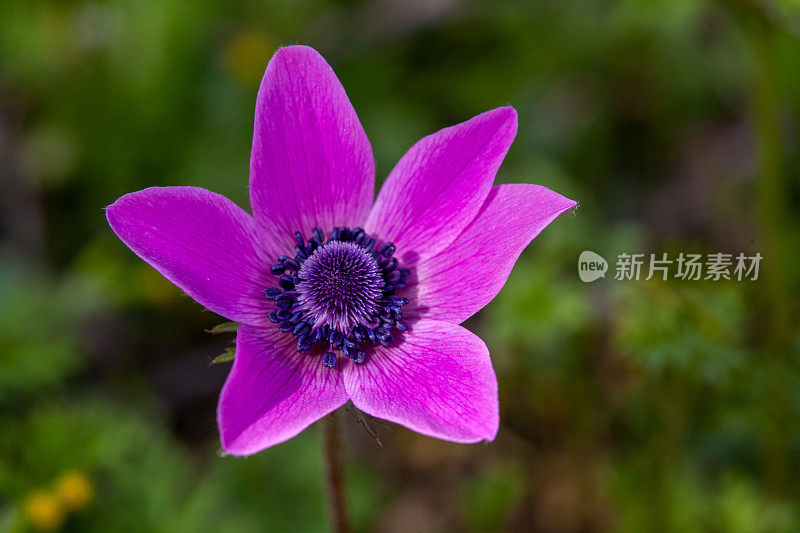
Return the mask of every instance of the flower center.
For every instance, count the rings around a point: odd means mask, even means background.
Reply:
[[[331,241],[314,251],[301,267],[298,277],[300,281],[297,285],[299,308],[315,318],[314,326],[327,325],[338,330],[347,330],[350,325],[370,322],[377,313],[384,283],[382,273],[375,258],[363,248],[351,242]]]
[[[367,355],[361,345],[374,344],[389,345],[393,340],[391,329],[406,330],[407,326],[402,319],[402,306],[408,303],[407,299],[396,295],[397,291],[403,288],[410,273],[407,268],[398,268],[394,245],[388,242],[377,248],[376,241],[360,228],[335,227],[327,241],[321,229],[315,227],[312,237],[306,242],[300,233],[296,232],[295,257],[281,256],[270,269],[271,274],[279,276],[279,287],[265,289],[265,297],[275,301],[276,309],[268,315],[281,331],[292,334],[297,340],[297,351],[307,354],[313,345],[328,345],[330,349],[323,354],[322,363],[330,369],[336,364],[337,350],[357,364],[364,364]]]

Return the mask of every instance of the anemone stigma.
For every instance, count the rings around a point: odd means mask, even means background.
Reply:
[[[334,227],[326,243],[326,236],[320,228],[314,228],[312,236],[307,243],[299,232],[295,232],[295,257],[281,256],[270,269],[271,274],[279,276],[278,286],[265,289],[264,296],[275,302],[276,309],[269,313],[269,319],[283,332],[292,334],[297,340],[297,350],[301,353],[308,353],[313,345],[328,345],[329,349],[323,355],[322,364],[329,368],[335,367],[337,350],[357,364],[364,364],[367,352],[360,346],[367,344],[390,345],[393,341],[392,330],[406,331],[407,326],[402,317],[402,308],[409,299],[396,295],[397,291],[403,289],[411,271],[400,267],[394,255],[395,247],[390,241],[377,248],[376,241],[361,228]]]

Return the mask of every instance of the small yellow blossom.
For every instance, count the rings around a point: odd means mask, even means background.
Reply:
[[[78,510],[86,506],[91,500],[93,496],[93,487],[90,480],[82,473],[75,471],[69,471],[60,476],[56,482],[56,491],[64,506],[71,511]]]
[[[264,58],[269,56],[277,46],[267,34],[260,32],[246,30],[233,37],[229,43],[225,52],[225,65],[230,74],[239,80],[249,85],[258,85],[264,71]]]
[[[24,504],[25,515],[33,528],[38,530],[51,531],[58,529],[63,523],[66,517],[66,513],[60,497],[55,493],[48,491],[40,490],[29,495]]]

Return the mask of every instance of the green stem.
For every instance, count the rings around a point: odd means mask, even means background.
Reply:
[[[780,96],[774,42],[776,27],[763,17],[752,16],[749,27],[755,62],[753,98],[756,143],[759,162],[758,197],[762,235],[763,275],[763,291],[760,296],[760,314],[766,319],[763,334],[764,361],[768,387],[766,392],[767,416],[764,438],[765,465],[769,484],[774,492],[781,494],[789,483],[790,446],[786,432],[791,414],[788,409],[787,386],[784,370],[790,329],[791,303],[787,296],[788,284],[785,253],[788,245],[787,230],[788,215],[786,201],[788,194],[780,125]]]
[[[347,533],[351,530],[347,512],[346,495],[344,478],[343,457],[341,443],[339,421],[335,411],[323,419],[324,448],[327,483],[327,490],[333,530],[339,533]]]

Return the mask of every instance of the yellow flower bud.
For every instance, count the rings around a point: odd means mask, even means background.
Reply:
[[[60,476],[56,482],[56,491],[64,506],[71,511],[78,510],[86,506],[91,500],[93,496],[93,487],[90,480],[82,473],[75,471],[69,471]]]
[[[50,491],[37,491],[28,496],[24,504],[24,512],[30,524],[34,529],[46,531],[52,531],[58,529],[63,523],[66,517],[66,513],[59,496],[51,492]]]
[[[225,54],[225,65],[230,74],[244,83],[253,84],[257,86],[264,72],[264,58],[269,56],[278,45],[265,33],[253,31],[244,31],[235,36],[228,44]]]

